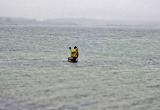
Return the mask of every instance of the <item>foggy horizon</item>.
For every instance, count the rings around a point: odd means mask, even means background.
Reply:
[[[149,22],[160,22],[160,18],[159,5],[160,1],[156,0],[148,1],[150,0],[140,0],[142,1],[136,0],[118,0],[120,1],[112,0],[61,0],[53,0],[55,1],[49,0],[42,1],[34,0],[16,0],[12,1],[8,0],[1,0],[0,3],[0,17],[7,17],[22,18],[33,19],[41,21],[51,19],[80,19],[78,18],[87,19],[105,20],[120,21],[137,21],[142,22],[140,21]]]

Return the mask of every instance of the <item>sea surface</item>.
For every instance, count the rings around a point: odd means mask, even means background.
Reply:
[[[160,110],[160,28],[141,26],[136,25],[134,26],[123,26],[119,25],[115,26],[72,26],[63,25],[59,26],[0,26],[0,110]],[[71,63],[66,61],[70,53],[68,47],[72,47],[77,46],[79,50],[79,59],[78,63]]]

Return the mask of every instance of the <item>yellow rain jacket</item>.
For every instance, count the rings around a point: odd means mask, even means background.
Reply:
[[[74,49],[76,50],[76,56],[78,59],[79,53],[78,52],[78,48]]]
[[[74,48],[70,50],[71,52],[71,57],[77,57],[77,53],[78,53],[77,49],[74,49]]]

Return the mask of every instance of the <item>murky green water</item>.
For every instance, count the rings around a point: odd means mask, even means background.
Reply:
[[[0,109],[5,110],[159,110],[160,108],[160,33],[159,29],[131,27],[99,27],[65,26],[0,26]],[[78,63],[70,63],[66,61],[69,54],[68,46],[78,46],[80,55]]]

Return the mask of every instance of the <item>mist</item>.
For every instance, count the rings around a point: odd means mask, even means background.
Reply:
[[[95,19],[110,20],[131,21],[147,21],[160,22],[160,6],[159,8],[160,1],[158,0],[0,0],[0,16],[11,17],[17,17],[30,18],[40,20],[52,19],[63,18],[84,18]]]

